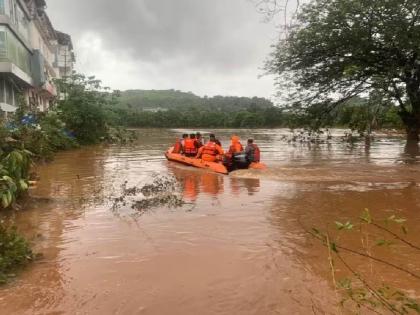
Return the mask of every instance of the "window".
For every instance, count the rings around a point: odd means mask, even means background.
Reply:
[[[15,23],[14,16],[15,18],[14,8],[15,8],[14,4],[14,0],[9,0],[9,4],[10,8],[9,16],[12,22]]]
[[[4,85],[4,79],[2,78],[0,78],[0,103],[4,103],[5,101]]]
[[[6,29],[2,30],[6,32],[6,43],[5,47],[7,52],[7,60],[13,63],[17,66],[22,70],[28,74],[30,74],[30,54],[27,49],[23,45],[10,30]],[[2,28],[0,28],[0,42],[1,40],[1,34]],[[1,51],[1,44],[0,46],[0,53]],[[1,60],[1,55],[0,58]]]
[[[0,0],[0,14],[3,14],[4,16],[5,12],[5,5],[4,1],[6,0]]]
[[[6,33],[4,27],[1,27],[0,30],[0,60],[2,60],[7,59],[7,55],[6,38]]]
[[[26,39],[30,38],[29,37],[29,22],[25,15],[24,11],[21,8],[21,7],[15,4],[15,8],[16,22],[15,22],[18,27],[19,33]]]
[[[12,84],[6,80],[5,85],[6,89],[6,103],[12,105],[14,105],[14,93]]]

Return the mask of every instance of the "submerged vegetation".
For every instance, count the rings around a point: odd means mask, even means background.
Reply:
[[[29,245],[27,241],[21,236],[17,233],[16,229],[12,228],[6,228],[3,223],[0,223],[0,284],[6,283],[8,279],[14,276],[14,272],[17,268],[22,267],[26,264],[33,259],[33,255]]]
[[[391,249],[395,246],[404,247],[416,252],[420,252],[420,245],[416,245],[407,239],[408,230],[405,225],[406,220],[394,214],[385,219],[381,220],[373,218],[369,210],[365,210],[355,223],[350,221],[344,222],[335,222],[335,232],[319,230],[317,227],[308,232],[328,249],[328,259],[334,286],[337,292],[343,296],[340,302],[341,307],[350,311],[357,310],[359,314],[368,311],[382,315],[385,310],[393,314],[404,315],[413,313],[420,314],[420,302],[410,293],[393,287],[380,281],[368,281],[363,274],[363,271],[350,264],[346,258],[348,254],[360,257],[365,261],[374,264],[379,264],[386,268],[386,272],[396,271],[408,277],[420,280],[420,275],[413,264],[401,265],[380,257],[380,252],[374,249],[385,248]],[[346,233],[357,233],[361,242],[361,249],[353,248],[345,243]],[[339,278],[342,274],[348,274]]]
[[[135,186],[133,187],[127,187],[128,182],[125,182],[121,187],[121,191],[120,196],[114,199],[113,202],[112,208],[114,212],[118,212],[123,208],[129,208],[135,211],[134,216],[140,216],[153,209],[159,207],[178,208],[186,205],[180,194],[181,189],[176,179],[172,177],[164,176],[157,176],[151,184],[146,184],[140,187]]]

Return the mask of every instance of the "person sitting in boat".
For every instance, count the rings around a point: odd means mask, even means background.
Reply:
[[[186,157],[194,157],[197,155],[198,151],[198,145],[196,140],[196,136],[195,134],[191,134],[187,139],[185,139],[184,149],[183,151]]]
[[[259,147],[255,144],[253,139],[248,139],[247,144],[247,146],[245,150],[246,158],[249,163],[259,163],[260,161],[260,151]]]
[[[185,142],[186,138],[187,140],[189,136],[187,135],[189,134],[183,134],[182,137],[181,144],[182,148],[182,152],[184,152]]]
[[[203,161],[212,162],[220,161],[220,156],[224,156],[224,151],[220,145],[216,143],[216,138],[214,134],[210,134],[210,140],[204,146],[200,148],[197,155],[196,154],[196,158],[201,158]]]
[[[232,136],[231,139],[231,145],[229,149],[229,154],[233,155],[232,156],[236,154],[241,153],[244,151],[243,147],[238,136]]]
[[[197,147],[200,148],[203,146],[203,141],[202,136],[200,132],[197,132],[196,135]]]
[[[182,140],[178,138],[176,140],[175,146],[174,144],[173,150],[172,152],[176,154],[181,154],[183,150],[183,147],[181,143]]]
[[[229,149],[229,151],[226,155],[226,158],[224,162],[225,166],[231,171],[238,169],[244,169],[248,168],[249,164],[250,164],[246,158],[246,155],[243,147],[238,136],[232,136],[231,141],[231,145]]]

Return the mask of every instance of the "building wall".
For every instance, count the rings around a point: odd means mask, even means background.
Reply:
[[[33,49],[38,49],[47,60],[51,60],[53,58],[52,55],[53,54],[51,50],[46,43],[42,37],[40,32],[34,22],[32,22],[30,26],[30,42]]]
[[[6,26],[0,24],[0,61],[6,62],[8,61],[13,63],[17,66],[28,75],[31,75],[31,66],[30,62],[31,56],[31,52],[26,48],[12,31]]]
[[[15,26],[19,33],[25,40],[29,41],[29,28],[30,22],[24,10],[19,4],[19,0],[0,0],[0,14],[4,14],[10,19],[11,23]]]
[[[18,105],[17,95],[23,95],[32,109],[46,110],[57,96],[56,88],[53,83],[53,79],[70,73],[73,68],[73,56],[70,36],[66,35],[70,42],[66,45],[59,44],[57,35],[48,17],[43,12],[43,7],[38,7],[35,1],[25,0],[26,4],[21,0],[0,0],[0,110],[9,112]]]

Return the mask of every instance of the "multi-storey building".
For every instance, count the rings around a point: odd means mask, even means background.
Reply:
[[[47,110],[52,102],[57,96],[57,91],[52,79],[71,74],[75,60],[70,36],[54,29],[45,11],[45,0],[0,0],[0,108],[3,113],[14,112],[17,108],[19,100],[21,94],[31,109],[43,111]]]

